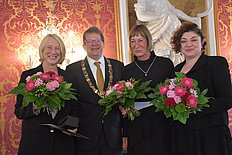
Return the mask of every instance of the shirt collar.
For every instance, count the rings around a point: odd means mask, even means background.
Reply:
[[[90,66],[93,66],[95,64],[93,63],[97,61],[93,59],[87,56],[87,59]],[[105,66],[103,65],[105,65],[105,61],[103,55],[98,61],[99,63],[100,61],[101,65]]]

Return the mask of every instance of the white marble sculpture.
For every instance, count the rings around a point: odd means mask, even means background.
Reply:
[[[176,8],[167,0],[137,0],[137,3],[134,5],[136,14],[138,20],[144,23],[150,31],[152,35],[154,45],[153,45],[155,53],[160,56],[168,57],[173,61],[174,65],[178,64],[184,60],[184,57],[179,53],[180,54],[175,54],[175,53],[171,48],[170,41],[172,34],[176,29],[177,27],[181,25],[180,19],[193,22],[197,24],[200,28],[201,24],[201,17],[202,17],[209,13],[210,10],[205,11],[205,12],[200,14],[199,13],[197,17],[190,17],[180,10]]]

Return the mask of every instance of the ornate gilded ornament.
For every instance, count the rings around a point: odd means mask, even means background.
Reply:
[[[89,75],[86,68],[84,60],[82,60],[81,63],[83,73],[85,77],[86,81],[91,89],[92,89],[94,93],[96,93],[99,97],[103,98],[103,97],[105,93],[106,92],[102,92],[102,93],[97,89],[95,88],[89,77]],[[110,60],[106,58],[106,60],[108,64],[109,80],[108,84],[107,89],[112,85],[113,79],[113,71],[112,66]]]

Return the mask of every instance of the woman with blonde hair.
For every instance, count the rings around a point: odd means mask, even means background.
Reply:
[[[66,104],[60,111],[55,110],[48,114],[46,110],[38,113],[37,108],[33,103],[30,103],[29,106],[22,108],[23,96],[19,94],[16,101],[14,113],[18,119],[22,120],[22,125],[20,145],[19,146],[18,155],[75,155],[75,151],[74,140],[70,136],[59,131],[54,130],[47,127],[40,126],[40,124],[58,124],[59,120],[63,118],[71,112],[71,104]],[[61,64],[64,60],[66,51],[65,46],[62,40],[58,35],[54,34],[49,34],[44,37],[39,47],[39,51],[40,59],[41,64],[38,67],[28,70],[22,72],[21,77],[19,83],[25,83],[27,77],[37,73],[38,72],[53,72],[62,76],[64,76],[64,70],[60,69],[56,64]]]

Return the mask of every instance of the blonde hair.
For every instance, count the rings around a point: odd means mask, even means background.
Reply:
[[[45,36],[41,42],[39,48],[39,54],[40,58],[39,61],[42,62],[44,61],[43,52],[47,44],[49,38],[54,38],[59,44],[61,53],[61,57],[59,61],[58,60],[58,64],[62,64],[63,60],[64,62],[66,51],[66,49],[63,41],[58,35],[54,34],[49,34]]]

